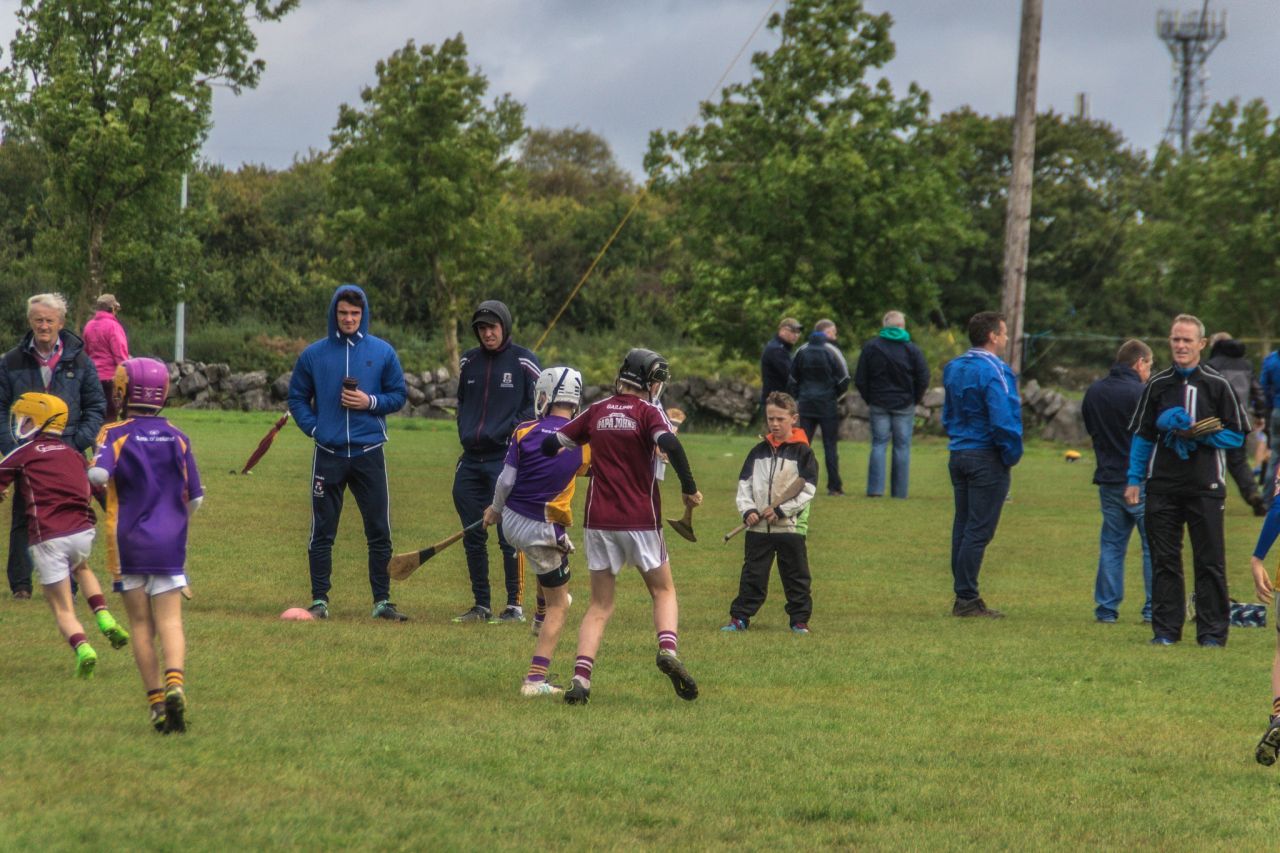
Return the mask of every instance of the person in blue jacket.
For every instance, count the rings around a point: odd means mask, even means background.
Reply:
[[[392,552],[387,474],[383,446],[388,440],[385,417],[402,409],[407,395],[402,367],[393,346],[369,333],[370,309],[363,289],[346,283],[336,290],[329,307],[327,336],[307,347],[297,361],[289,384],[289,409],[298,427],[315,442],[312,475],[312,530],[308,551],[313,601],[308,609],[315,618],[327,619],[333,546],[348,486],[362,515],[367,542],[369,579],[374,600],[373,617],[398,622],[408,619],[391,603],[388,565]]]
[[[461,356],[457,397],[457,427],[463,451],[456,469],[452,495],[463,528],[481,519],[492,499],[497,481],[502,472],[508,444],[516,425],[534,418],[535,387],[542,368],[533,352],[511,342],[512,317],[505,303],[495,300],[481,301],[470,323],[480,345],[467,351]],[[523,585],[523,560],[507,540],[501,524],[496,525],[505,575],[506,607],[494,618],[489,585],[488,535],[483,525],[466,532],[463,541],[475,604],[452,621],[462,623],[487,622],[516,623],[525,622],[522,607]]]
[[[996,312],[979,312],[968,321],[968,335],[973,348],[945,365],[944,376],[945,397],[942,420],[949,438],[949,468],[955,499],[951,559],[955,599],[952,612],[953,616],[1002,618],[1002,612],[987,607],[979,593],[978,578],[987,544],[992,540],[1009,490],[1011,469],[1023,454],[1021,403],[1015,375],[999,355],[1005,351],[1009,337],[1004,316]]]
[[[1268,441],[1271,453],[1266,465],[1261,491],[1265,507],[1269,508],[1274,500],[1277,469],[1280,465],[1280,350],[1276,350],[1267,355],[1262,363],[1259,380],[1264,400],[1264,409],[1263,416],[1267,419]]]

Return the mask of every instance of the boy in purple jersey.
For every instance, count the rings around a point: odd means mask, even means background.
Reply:
[[[99,434],[90,481],[106,487],[108,563],[122,577],[123,595],[132,628],[137,635],[133,653],[147,694],[151,724],[164,734],[186,731],[184,678],[185,642],[182,620],[182,591],[187,585],[185,571],[188,519],[202,501],[203,492],[189,439],[159,414],[170,390],[166,365],[150,358],[132,358],[118,366],[114,384],[117,408],[125,420],[106,425]],[[158,659],[155,644],[158,637],[164,658]]]
[[[19,445],[0,461],[0,492],[14,482],[24,502],[30,557],[60,631],[75,652],[77,660],[76,675],[91,678],[98,657],[87,641],[81,624],[76,617],[69,576],[74,572],[103,632],[115,648],[121,648],[130,638],[109,613],[99,584],[85,561],[90,553],[95,533],[84,457],[60,438],[68,422],[68,404],[54,395],[27,391],[11,407],[11,433]]]
[[[654,453],[655,447],[663,452],[678,475],[684,505],[693,508],[702,502],[682,447],[662,409],[654,403],[669,376],[667,363],[657,352],[635,348],[626,354],[615,384],[615,395],[592,405],[541,444],[543,453],[551,457],[561,450],[590,443],[592,474],[586,501],[584,542],[591,581],[591,601],[580,628],[578,653],[571,685],[564,698],[568,704],[585,704],[589,699],[594,658],[613,610],[617,574],[626,564],[638,567],[653,600],[653,616],[658,642],[657,668],[670,678],[678,698],[690,701],[698,697],[698,687],[677,655],[678,603],[661,529],[661,511]]]
[[[547,672],[571,603],[566,585],[569,579],[568,556],[574,549],[564,528],[571,525],[571,502],[575,489],[575,477],[585,473],[589,464],[589,449],[577,447],[549,458],[541,453],[542,442],[570,420],[580,404],[582,382],[580,373],[564,366],[543,370],[535,385],[535,411],[540,419],[518,425],[507,452],[503,469],[497,480],[491,505],[483,511],[486,526],[502,523],[508,541],[532,564],[538,581],[538,612],[535,616],[534,631],[538,638],[530,666],[520,690],[525,697],[561,694],[563,690],[547,681]]]

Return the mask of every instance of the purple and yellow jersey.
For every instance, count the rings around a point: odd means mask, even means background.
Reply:
[[[586,473],[590,463],[589,446],[567,449],[550,458],[541,453],[541,445],[546,436],[553,434],[569,421],[565,417],[549,415],[539,420],[522,423],[515,428],[504,463],[517,471],[515,483],[505,503],[506,507],[526,518],[568,526],[572,525],[571,504],[575,489],[575,477]]]
[[[189,438],[161,416],[140,416],[104,426],[98,437],[98,450],[92,464],[109,472],[105,526],[109,568],[113,574],[141,574],[174,575],[185,571],[189,500],[204,495]]]

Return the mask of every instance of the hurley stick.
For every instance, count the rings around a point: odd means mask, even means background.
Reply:
[[[775,505],[780,505],[797,496],[803,491],[806,482],[802,477],[798,477],[778,499]],[[723,536],[723,542],[727,544],[736,535],[746,529],[749,526],[744,522]]]
[[[396,555],[391,558],[388,565],[388,570],[391,578],[398,581],[407,579],[416,569],[441,551],[460,540],[466,533],[482,525],[483,517],[469,525],[427,548]]]

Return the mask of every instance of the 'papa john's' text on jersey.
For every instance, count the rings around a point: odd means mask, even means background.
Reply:
[[[661,530],[661,505],[654,455],[657,437],[674,429],[659,406],[633,395],[616,395],[591,405],[561,429],[560,433],[579,445],[589,444],[591,449],[591,475],[587,493],[584,527],[601,530]]]

